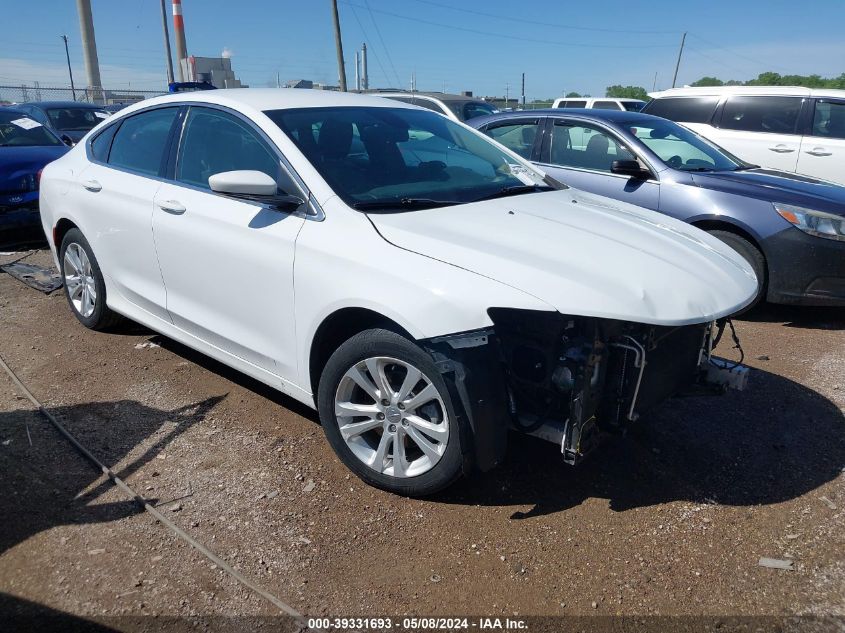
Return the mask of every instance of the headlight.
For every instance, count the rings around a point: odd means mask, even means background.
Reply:
[[[793,225],[808,234],[824,238],[845,241],[845,217],[786,204],[773,203],[775,210],[785,219]]]

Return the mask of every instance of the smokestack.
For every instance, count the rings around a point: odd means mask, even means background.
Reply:
[[[355,82],[356,90],[359,91],[361,90],[360,65],[360,53],[356,49],[355,54]]]
[[[362,46],[362,88],[365,90],[369,89],[368,69],[367,60],[367,51],[366,42]]]
[[[178,63],[180,81],[184,82],[185,80],[183,64],[183,60],[187,58],[187,51],[181,0],[172,0],[173,17],[174,25],[174,36],[176,47],[176,55]]]
[[[79,17],[84,60],[89,90],[94,90],[96,96],[102,89],[102,84],[100,74],[91,7],[90,0],[77,0],[77,5]]]

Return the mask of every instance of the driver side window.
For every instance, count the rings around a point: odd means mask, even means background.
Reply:
[[[216,109],[201,107],[191,107],[186,120],[176,168],[176,180],[209,190],[208,178],[216,173],[239,170],[253,170],[262,172],[275,179],[285,193],[294,193],[296,189],[283,172],[278,158],[261,137],[249,125],[233,115]]]

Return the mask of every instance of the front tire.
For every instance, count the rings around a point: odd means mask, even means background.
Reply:
[[[66,298],[76,318],[87,328],[101,331],[111,328],[119,322],[121,317],[106,306],[106,291],[104,279],[98,263],[88,242],[82,233],[77,228],[69,230],[62,241],[59,256]]]
[[[429,356],[413,342],[389,330],[373,329],[355,335],[339,347],[328,361],[320,379],[318,391],[318,407],[323,429],[330,444],[343,463],[368,484],[397,494],[414,497],[430,495],[448,486],[460,476],[463,462],[457,418],[445,381]]]
[[[710,234],[729,246],[743,257],[751,266],[757,278],[758,284],[757,294],[752,302],[736,314],[740,315],[749,311],[766,298],[768,280],[766,261],[761,251],[748,240],[732,232],[716,230],[711,230]]]

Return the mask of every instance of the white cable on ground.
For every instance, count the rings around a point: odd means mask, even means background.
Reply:
[[[303,615],[287,604],[255,583],[233,568],[217,555],[180,528],[139,495],[81,444],[61,424],[33,395],[4,360],[0,355],[0,364],[12,381],[39,411],[82,455],[94,464],[119,488],[129,495],[148,512],[173,531],[176,535],[194,548],[240,583],[270,602],[284,613],[294,617],[303,628],[307,628],[307,623]]]

